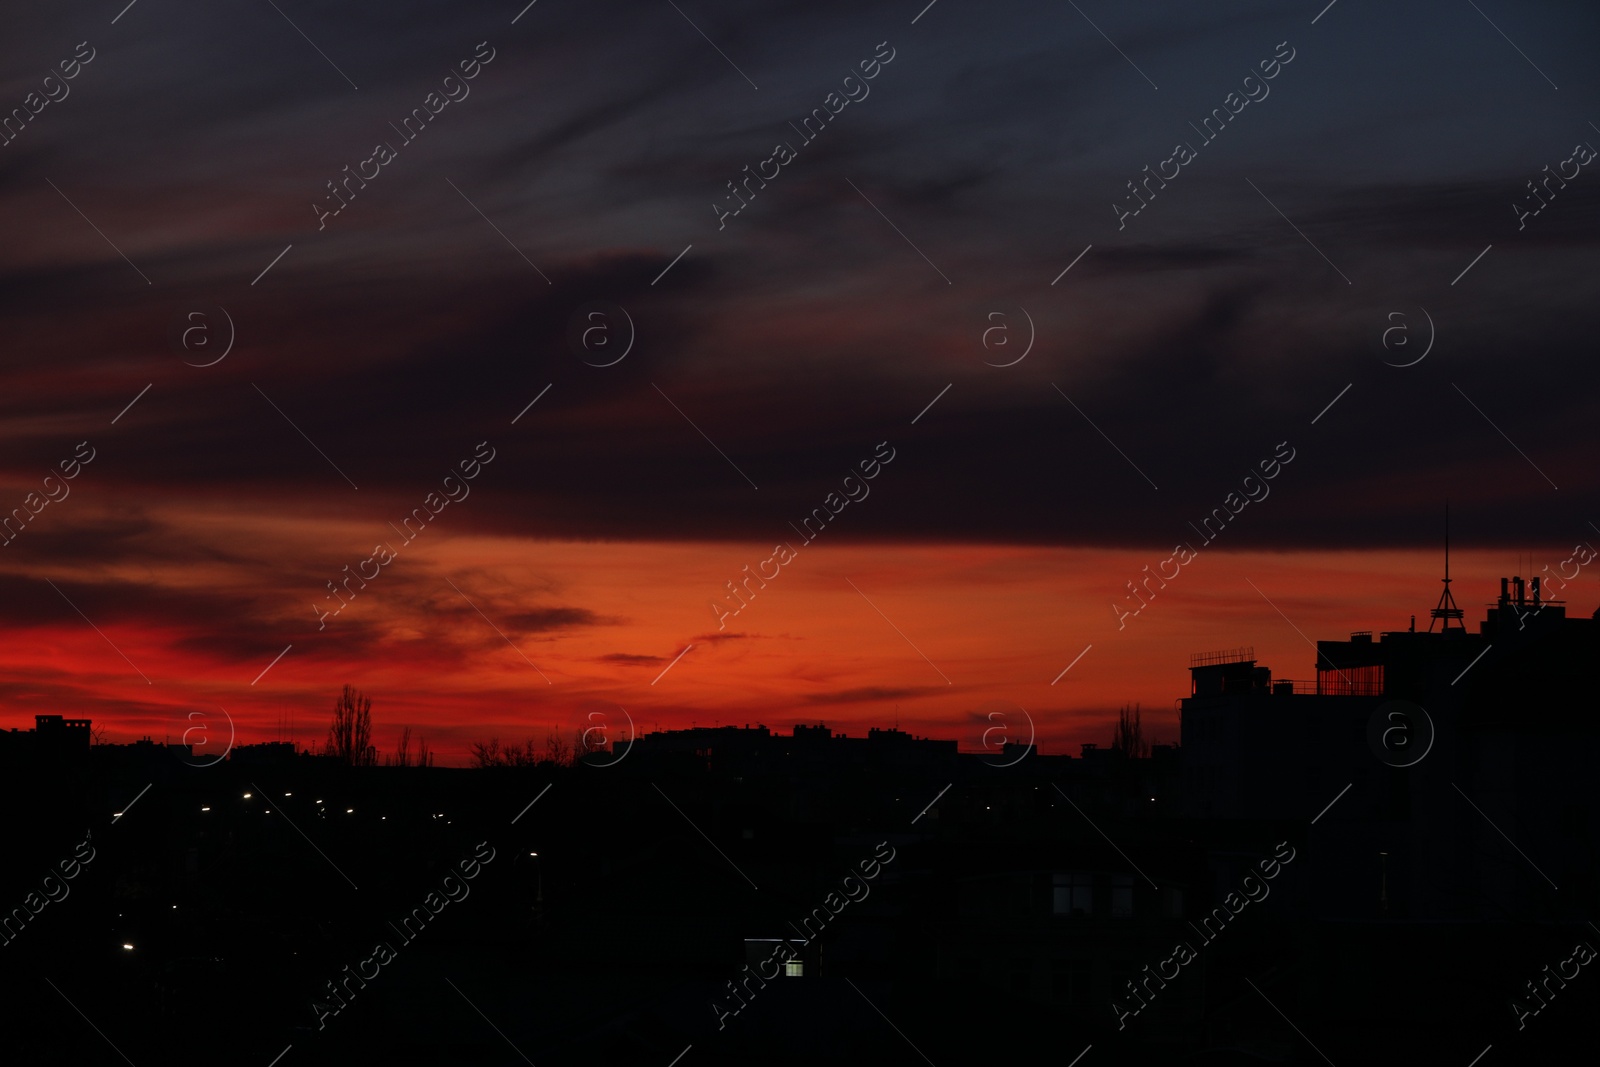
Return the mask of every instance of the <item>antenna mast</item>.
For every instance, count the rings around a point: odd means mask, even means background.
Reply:
[[[1450,588],[1451,580],[1449,573],[1449,506],[1447,500],[1445,519],[1444,564],[1443,590],[1437,605],[1431,612],[1429,632],[1433,633],[1434,623],[1441,623],[1441,632],[1448,633],[1453,619],[1457,628],[1464,634],[1466,630],[1464,623],[1464,611],[1457,606]]]

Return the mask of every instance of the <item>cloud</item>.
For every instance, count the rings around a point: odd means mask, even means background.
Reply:
[[[618,620],[600,615],[587,609],[571,607],[550,607],[517,612],[507,616],[506,621],[515,631],[532,633],[604,625],[616,625]]]
[[[906,700],[949,692],[949,687],[922,687],[890,688],[869,686],[849,689],[806,694],[801,697],[801,702],[808,705],[821,705],[844,704]]]
[[[295,647],[259,686],[292,701],[365,673],[438,723],[468,707],[528,701],[523,648],[570,693],[609,698],[616,665],[666,659],[613,650],[704,643],[730,671],[825,643],[824,612],[780,618],[789,585],[770,588],[747,617],[807,646],[701,629],[720,583],[768,554],[880,440],[899,453],[782,582],[823,581],[832,552],[949,552],[928,596],[967,589],[962,552],[999,545],[1167,553],[1260,460],[1286,439],[1300,454],[1214,550],[1434,546],[1447,496],[1457,543],[1523,548],[1583,536],[1553,499],[1589,501],[1600,487],[1588,428],[1598,415],[1591,263],[1600,241],[1600,204],[1584,175],[1519,232],[1511,207],[1531,180],[1593,134],[1578,117],[1526,103],[1549,87],[1472,14],[1440,28],[1426,11],[1397,11],[1385,36],[1334,7],[1310,34],[1261,0],[1198,6],[1167,2],[1095,17],[1115,49],[1074,12],[1006,0],[995,10],[937,4],[909,31],[893,5],[786,2],[760,16],[714,5],[694,19],[762,88],[755,92],[670,6],[624,0],[606,34],[579,8],[538,5],[514,28],[491,6],[406,0],[381,25],[332,7],[301,24],[361,90],[357,92],[270,7],[246,14],[136,5],[61,100],[0,151],[0,310],[8,349],[0,379],[0,509],[13,507],[82,439],[99,458],[0,555],[17,705],[46,700],[146,715],[144,685],[61,597],[62,592],[158,683],[227,702],[288,644]],[[1271,91],[1120,231],[1109,204],[1286,35],[1300,53]],[[309,205],[485,37],[499,55],[448,110],[322,231]],[[724,230],[709,207],[886,35],[896,60]],[[484,440],[498,456],[403,555],[319,630],[329,589]],[[1581,68],[1596,17],[1544,4],[1514,36],[1550,72]],[[567,341],[575,313],[602,299],[626,308],[638,336],[628,358],[608,369],[585,364]],[[759,694],[774,708],[930,698],[859,667],[796,699],[789,676]],[[227,307],[238,344],[216,367],[186,366],[169,326],[199,305]],[[71,50],[55,19],[24,12],[0,42],[4,70],[39,70]],[[1415,369],[1385,366],[1382,330],[1427,308],[1439,347]],[[1026,308],[1038,330],[1032,354],[1013,368],[987,367],[983,331]],[[691,685],[693,656],[674,669],[668,717],[731,697]],[[627,546],[618,556],[583,556],[575,546]]]

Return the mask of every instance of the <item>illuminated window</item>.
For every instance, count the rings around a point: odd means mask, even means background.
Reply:
[[[787,960],[784,965],[786,970],[784,972],[786,977],[792,977],[803,976],[803,961],[799,960]]]

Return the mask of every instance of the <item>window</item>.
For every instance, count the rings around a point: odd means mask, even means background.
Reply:
[[[1168,918],[1182,918],[1184,913],[1184,899],[1183,890],[1176,888],[1165,888],[1161,891],[1164,916]]]
[[[1057,915],[1090,915],[1093,911],[1093,888],[1091,876],[1083,873],[1058,873],[1053,876],[1053,913]]]
[[[1026,995],[1031,991],[1032,983],[1032,960],[1024,958],[1016,958],[1011,961],[1011,993],[1019,995]]]
[[[799,960],[786,960],[784,966],[785,968],[784,973],[786,977],[792,977],[803,976],[803,961]]]
[[[1052,976],[1052,991],[1054,999],[1057,1003],[1073,1006],[1083,1006],[1089,1002],[1090,992],[1090,967],[1088,963],[1059,959],[1053,961]]]
[[[1133,884],[1131,875],[1116,875],[1113,880],[1111,903],[1111,913],[1113,917],[1130,917],[1133,913]]]

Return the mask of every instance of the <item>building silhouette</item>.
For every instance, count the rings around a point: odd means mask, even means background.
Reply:
[[[91,742],[91,719],[70,719],[54,714],[35,715],[35,728],[25,731],[14,728],[8,731],[0,731],[0,764],[18,768],[80,764],[86,759]]]
[[[1584,829],[1600,825],[1600,806],[1581,785],[1590,772],[1597,721],[1594,667],[1600,648],[1600,619],[1568,616],[1564,603],[1544,598],[1539,579],[1506,578],[1475,633],[1467,630],[1447,586],[1429,631],[1354,632],[1345,640],[1317,640],[1314,682],[1275,678],[1249,648],[1197,655],[1191,660],[1191,694],[1181,701],[1183,811],[1192,818],[1239,824],[1305,818],[1314,848],[1311,911],[1321,917],[1467,920],[1561,913],[1550,885],[1594,886],[1598,856]],[[1507,845],[1507,837],[1527,856],[1546,856],[1543,876]]]

